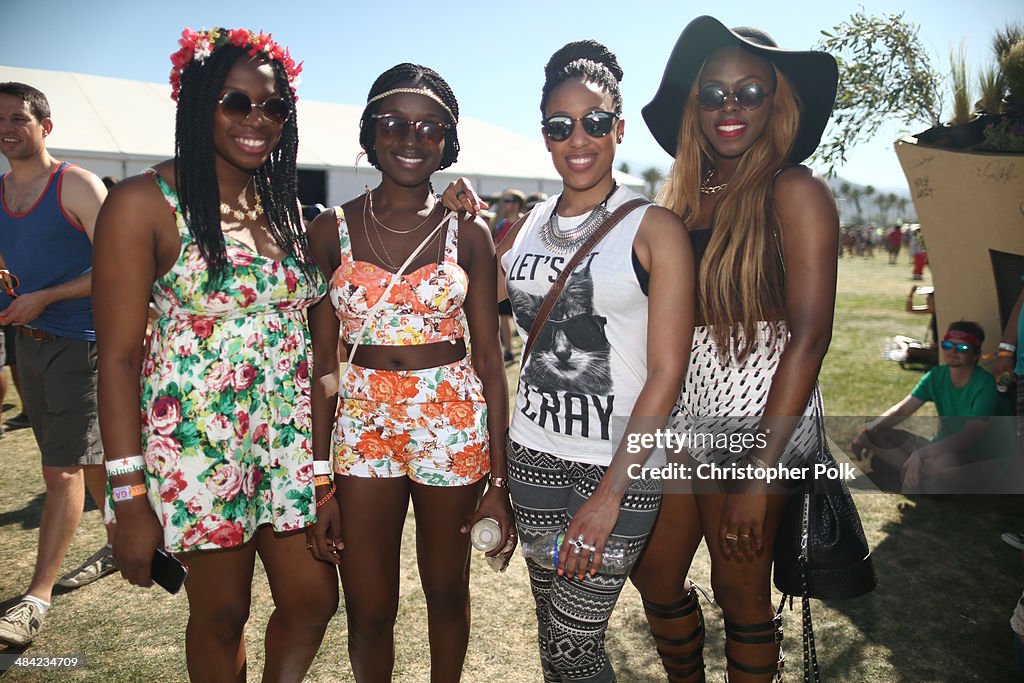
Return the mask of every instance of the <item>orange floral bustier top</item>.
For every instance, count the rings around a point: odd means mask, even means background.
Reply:
[[[468,329],[463,304],[468,293],[468,274],[457,263],[458,221],[454,216],[442,230],[445,235],[442,262],[428,264],[402,275],[388,293],[386,301],[374,311],[374,317],[358,339],[368,313],[377,305],[394,274],[375,264],[354,259],[346,220],[338,208],[337,215],[341,263],[331,277],[329,296],[341,323],[341,335],[346,344],[409,346],[448,341],[452,343],[465,337]]]

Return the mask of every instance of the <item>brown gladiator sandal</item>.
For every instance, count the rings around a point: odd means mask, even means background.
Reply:
[[[778,660],[774,663],[764,666],[753,666],[741,663],[736,660],[726,650],[726,658],[730,667],[747,674],[756,675],[764,674],[773,676],[769,680],[773,683],[779,683],[783,680],[782,673],[785,661],[785,655],[781,646],[783,637],[782,618],[778,613],[771,621],[752,625],[736,624],[725,619],[725,627],[726,639],[744,645],[779,644]]]
[[[685,619],[696,613],[697,625],[690,634],[682,638],[675,639],[660,635],[651,628],[651,633],[654,638],[666,672],[670,681],[680,681],[684,679],[690,683],[701,683],[705,681],[703,656],[704,636],[705,631],[703,615],[695,589],[691,586],[689,592],[680,600],[674,603],[663,605],[643,599],[644,608],[649,617],[661,619]],[[686,654],[677,654],[679,648],[696,642],[695,650]],[[690,681],[692,676],[698,676]]]

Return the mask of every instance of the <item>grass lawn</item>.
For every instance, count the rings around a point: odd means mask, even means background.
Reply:
[[[823,681],[1020,681],[1014,667],[1008,618],[1024,582],[1022,556],[999,541],[1001,531],[1022,529],[1024,506],[1016,496],[909,498],[900,495],[861,494],[856,497],[873,551],[880,584],[872,594],[850,602],[814,603],[815,628]],[[186,596],[132,587],[115,575],[80,590],[56,594],[45,628],[25,655],[84,656],[87,667],[73,671],[13,670],[1,675],[8,681],[186,681],[183,636],[187,615]],[[908,393],[922,374],[880,359],[884,338],[896,334],[923,337],[928,318],[903,313],[903,302],[911,284],[909,265],[888,266],[881,255],[874,259],[844,258],[839,262],[840,287],[832,346],[820,377],[828,414],[850,416],[875,414]],[[525,564],[518,556],[505,574],[493,574],[479,555],[473,556],[473,631],[464,673],[465,682],[539,681],[534,617]],[[0,610],[17,598],[31,577],[43,493],[38,452],[29,429],[10,433],[0,444]],[[415,564],[413,519],[409,517],[396,638],[396,682],[420,683],[430,679],[424,603]],[[627,585],[612,621],[607,646],[621,682],[665,680],[635,589]],[[346,624],[342,605],[308,676],[309,681],[353,680],[346,651]],[[272,606],[265,577],[258,566],[247,643],[250,655],[249,680],[260,680],[262,634]],[[708,681],[724,680],[723,632],[718,608],[706,605]],[[75,538],[64,569],[74,566],[104,542],[99,513],[90,509]],[[788,681],[802,678],[799,603],[785,615]],[[690,576],[708,586],[708,555],[702,547]]]

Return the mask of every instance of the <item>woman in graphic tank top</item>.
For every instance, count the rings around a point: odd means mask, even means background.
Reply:
[[[525,544],[564,531],[557,570],[527,560],[537,610],[540,659],[544,681],[613,681],[616,674],[603,646],[607,624],[626,576],[602,571],[602,554],[607,542],[624,549],[624,570],[637,560],[655,519],[661,497],[661,482],[639,474],[651,449],[636,446],[632,437],[664,426],[684,376],[693,321],[693,273],[689,245],[677,216],[650,204],[632,210],[586,254],[566,282],[565,287],[523,361],[510,430],[508,454],[511,496],[521,539]],[[521,337],[528,338],[542,301],[566,263],[611,214],[639,194],[616,184],[612,171],[615,151],[625,131],[619,82],[623,74],[614,55],[594,40],[567,44],[548,60],[541,100],[544,140],[563,183],[563,192],[538,205],[513,227],[499,249],[502,280],[498,294],[507,293]],[[474,211],[480,204],[463,179],[445,191],[453,206]]]

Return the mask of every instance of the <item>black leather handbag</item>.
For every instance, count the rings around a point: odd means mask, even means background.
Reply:
[[[873,590],[877,583],[869,548],[857,510],[846,483],[841,478],[807,477],[799,490],[792,495],[782,516],[774,548],[774,584],[784,595],[779,607],[780,613],[787,597],[801,596],[803,621],[804,681],[820,681],[808,598],[843,599],[861,596]],[[822,463],[835,468],[836,462],[829,449],[825,436],[822,400],[819,389],[815,386],[814,395],[818,447],[814,457],[807,465],[813,469],[814,463]]]

